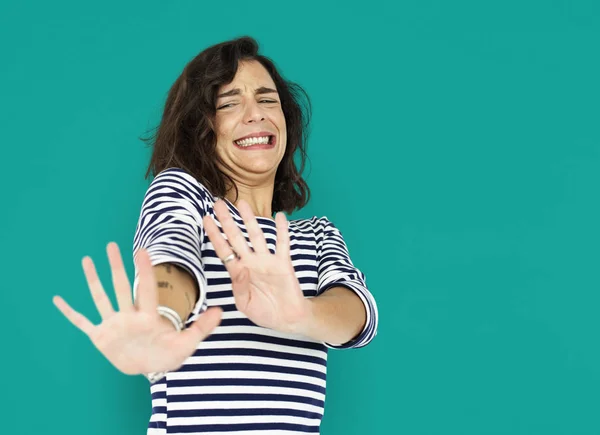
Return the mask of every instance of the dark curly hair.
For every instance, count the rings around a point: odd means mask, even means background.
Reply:
[[[220,87],[231,82],[234,78],[240,61],[256,60],[265,67],[276,85],[286,122],[287,138],[286,150],[276,172],[272,205],[272,212],[284,211],[290,213],[305,206],[310,198],[310,190],[301,175],[304,170],[307,157],[306,151],[311,110],[311,103],[307,94],[298,84],[285,80],[277,70],[273,61],[259,53],[258,43],[253,38],[245,36],[211,46],[200,53],[187,64],[168,92],[161,121],[150,136],[139,138],[154,148],[145,178],[151,173],[155,176],[168,167],[178,167],[184,169],[204,185],[215,196],[226,197],[226,177],[235,189],[237,202],[238,191],[233,180],[219,169],[217,162],[223,164],[216,151],[216,135],[214,127],[217,94]],[[300,170],[295,166],[294,157],[297,150],[300,155]]]

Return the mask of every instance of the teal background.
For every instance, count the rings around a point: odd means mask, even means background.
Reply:
[[[109,293],[113,296],[105,247],[110,240],[119,243],[133,281],[132,239],[147,181],[143,178],[150,153],[138,137],[158,122],[166,92],[187,62],[206,46],[245,34],[255,36],[287,77],[306,87],[314,106],[308,179],[313,195],[311,203],[292,217],[327,216],[342,230],[354,262],[365,273],[380,310],[379,336],[365,349],[331,352],[323,434],[479,435],[484,434],[600,434],[600,208],[598,198],[600,182],[600,3],[593,1],[432,1],[343,3],[105,1],[95,3],[10,1],[0,5],[0,88],[2,212],[0,216],[3,298],[1,319],[3,392],[1,434],[144,434],[151,408],[146,379],[119,374],[53,306],[50,298],[57,293],[96,323],[99,319],[86,286],[80,260],[90,254]]]

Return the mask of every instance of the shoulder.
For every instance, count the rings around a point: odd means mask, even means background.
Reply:
[[[215,199],[210,191],[190,173],[179,167],[169,167],[158,173],[151,182],[146,191],[142,206],[143,210],[162,211],[172,211],[176,209],[182,211],[193,214],[200,219],[213,204]]]
[[[155,191],[160,190],[166,194],[173,193],[190,199],[199,200],[204,204],[209,202],[214,203],[215,198],[206,186],[205,186],[191,174],[182,168],[176,167],[170,167],[163,170],[156,175],[150,184],[148,191]]]
[[[196,190],[212,197],[212,195],[206,187],[190,173],[183,169],[178,167],[169,167],[158,173],[151,182],[151,186],[156,185],[170,185],[174,187],[178,186],[190,190]]]
[[[293,223],[294,227],[300,230],[309,231],[317,236],[317,238],[322,237],[323,234],[335,227],[331,221],[325,216],[317,217],[319,216],[313,216],[309,218],[295,219],[289,222]]]
[[[310,241],[316,251],[318,262],[322,257],[323,253],[332,250],[338,251],[345,246],[344,239],[340,231],[327,216],[315,216],[305,219],[297,219],[290,222],[290,228],[294,238],[305,241]]]

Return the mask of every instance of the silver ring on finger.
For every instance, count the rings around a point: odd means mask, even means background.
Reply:
[[[237,258],[237,256],[235,252],[230,253],[228,256],[223,259],[222,260],[223,263],[226,264],[230,261],[236,258]]]

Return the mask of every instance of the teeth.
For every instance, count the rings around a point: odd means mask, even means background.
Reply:
[[[249,138],[237,141],[235,143],[240,146],[250,146],[256,144],[267,144],[269,141],[269,136],[264,136],[266,137],[257,137]]]

